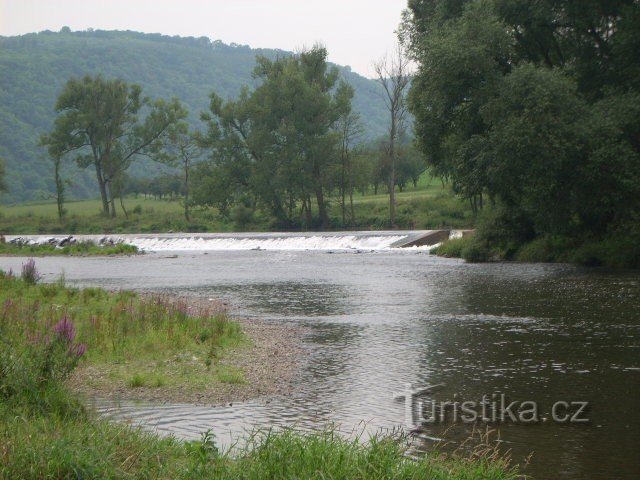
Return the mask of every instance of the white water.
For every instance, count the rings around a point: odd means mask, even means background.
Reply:
[[[124,243],[137,246],[140,250],[148,252],[173,251],[221,251],[244,250],[281,250],[302,251],[308,250],[339,251],[377,251],[392,248],[394,243],[421,232],[360,232],[326,233],[245,233],[223,234],[180,234],[142,235],[78,235],[73,237],[78,241],[91,241],[98,243],[106,239],[115,243]],[[34,236],[29,235],[19,237],[30,244],[46,243],[53,239],[60,240],[67,235],[45,236]],[[7,237],[8,242],[17,237]]]
[[[311,235],[309,236],[254,237],[177,237],[173,238],[159,237],[133,237],[125,241],[145,251],[188,251],[251,250],[379,250],[388,249],[394,243],[407,237],[407,235]]]

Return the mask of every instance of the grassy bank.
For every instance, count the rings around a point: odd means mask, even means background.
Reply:
[[[87,241],[78,242],[60,247],[49,244],[26,245],[20,244],[15,244],[0,240],[0,256],[30,256],[28,257],[41,256],[63,255],[72,256],[92,256],[129,255],[138,253],[138,247],[126,244],[104,245],[98,245],[93,242]]]
[[[478,228],[477,235],[448,240],[430,251],[442,257],[463,258],[469,262],[485,262],[491,260],[504,260],[533,263],[568,263],[586,266],[602,266],[612,268],[640,268],[640,239],[636,239],[633,235],[625,236],[612,236],[599,239],[587,238],[554,237],[546,236],[527,241],[501,241],[496,238],[496,234],[488,231],[486,227]]]
[[[221,452],[211,434],[204,434],[200,441],[187,443],[145,432],[127,425],[111,423],[98,418],[84,407],[66,385],[75,368],[86,364],[118,366],[126,365],[130,376],[147,364],[158,366],[176,356],[190,355],[178,377],[182,385],[194,386],[193,380],[205,375],[212,381],[223,381],[214,366],[229,347],[241,343],[243,339],[236,326],[222,315],[189,310],[183,303],[160,297],[141,297],[128,292],[111,293],[98,289],[72,289],[61,284],[38,284],[38,274],[32,261],[24,265],[20,278],[8,273],[0,274],[0,479],[22,478],[27,479],[53,478],[272,479],[324,478],[341,479],[516,479],[516,473],[496,450],[483,447],[469,454],[447,456],[435,453],[415,462],[405,459],[403,442],[399,438],[382,437],[366,442],[341,437],[330,430],[313,434],[290,431],[256,433],[240,450]],[[172,374],[164,370],[162,383],[172,381]]]
[[[223,216],[214,208],[192,210],[190,222],[184,219],[181,199],[163,200],[130,197],[125,199],[128,218],[120,210],[116,219],[100,216],[101,203],[97,200],[68,202],[65,207],[69,213],[62,221],[58,220],[56,204],[32,204],[0,207],[0,232],[6,235],[73,233],[161,233],[171,231],[198,232],[265,231],[277,228],[272,219],[259,210],[253,211],[238,208],[231,211],[228,216]],[[408,229],[425,229],[446,227],[464,228],[473,225],[473,216],[467,204],[455,197],[448,186],[444,189],[439,180],[423,176],[416,188],[411,187],[397,193],[397,227]],[[354,222],[349,219],[343,224],[338,199],[329,198],[331,228],[336,230],[349,228],[362,229],[384,229],[389,227],[388,220],[389,213],[388,194],[354,195]]]
[[[79,289],[66,287],[63,282],[48,284],[38,284],[39,275],[32,261],[24,265],[20,278],[8,273],[0,275],[0,335],[19,345],[43,341],[51,336],[54,330],[68,324],[74,330],[74,340],[86,350],[81,362],[81,369],[88,369],[92,375],[81,378],[87,387],[125,390],[145,387],[163,390],[181,389],[187,391],[228,383],[244,382],[242,372],[224,365],[221,361],[229,349],[240,348],[247,342],[236,323],[229,320],[225,314],[203,307],[195,309],[183,301],[161,296],[142,297],[130,291],[110,292],[94,288]]]

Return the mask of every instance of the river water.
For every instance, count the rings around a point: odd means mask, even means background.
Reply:
[[[173,243],[171,248],[159,248],[143,256],[108,258],[41,258],[36,263],[49,281],[63,273],[69,284],[158,291],[209,297],[229,301],[234,315],[305,325],[309,332],[304,341],[307,355],[293,396],[216,407],[122,403],[117,405],[96,401],[97,410],[118,419],[128,418],[161,432],[169,432],[184,438],[195,438],[210,427],[221,440],[236,438],[252,426],[295,425],[301,428],[317,428],[329,421],[338,423],[343,430],[391,428],[406,424],[405,402],[392,398],[410,383],[414,388],[431,384],[444,384],[422,401],[497,401],[503,393],[509,402],[536,401],[540,421],[532,425],[509,420],[495,425],[505,448],[511,449],[516,463],[533,454],[525,473],[541,479],[631,479],[640,477],[640,293],[640,272],[587,269],[564,265],[502,263],[498,264],[466,264],[458,260],[434,257],[422,249],[389,249],[396,236],[389,232],[387,241],[355,237],[356,246],[342,243],[308,243],[312,249],[250,246],[262,250],[234,249],[232,245],[216,246]],[[590,402],[581,418],[589,418],[587,423],[555,423],[551,418],[552,405],[557,402]],[[469,434],[470,426],[452,422],[450,413],[444,422],[424,427],[426,434],[458,442]],[[18,270],[24,258],[0,258],[0,268]]]

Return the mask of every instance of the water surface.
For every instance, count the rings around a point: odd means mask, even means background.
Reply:
[[[149,253],[143,256],[112,258],[43,258],[36,261],[48,281],[63,273],[69,284],[159,291],[219,298],[229,302],[235,315],[306,325],[310,332],[304,340],[308,355],[300,376],[300,386],[291,397],[249,402],[214,408],[183,405],[143,405],[124,402],[118,407],[96,402],[101,411],[142,421],[145,425],[186,438],[194,438],[210,427],[223,440],[255,425],[296,425],[302,428],[316,428],[326,422],[338,422],[346,431],[365,422],[369,429],[392,428],[405,422],[403,402],[392,399],[405,385],[444,384],[433,396],[438,400],[478,400],[484,395],[504,393],[511,399],[536,401],[542,410],[548,410],[555,401],[590,401],[589,424],[558,425],[547,421],[535,425],[499,424],[501,437],[519,462],[533,452],[533,460],[524,472],[539,478],[593,479],[636,478],[640,475],[640,334],[640,272],[617,272],[560,265],[504,264],[470,264],[434,257],[423,251],[382,250],[371,252],[313,250],[243,251],[228,250]],[[0,268],[17,270],[24,258],[1,258]],[[449,439],[463,439],[469,429],[457,425],[448,432]],[[428,433],[441,436],[443,427],[432,427]]]

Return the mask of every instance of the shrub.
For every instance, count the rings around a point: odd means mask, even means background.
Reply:
[[[42,277],[36,268],[35,260],[31,258],[26,263],[22,265],[21,277],[24,282],[30,285],[35,285]]]

